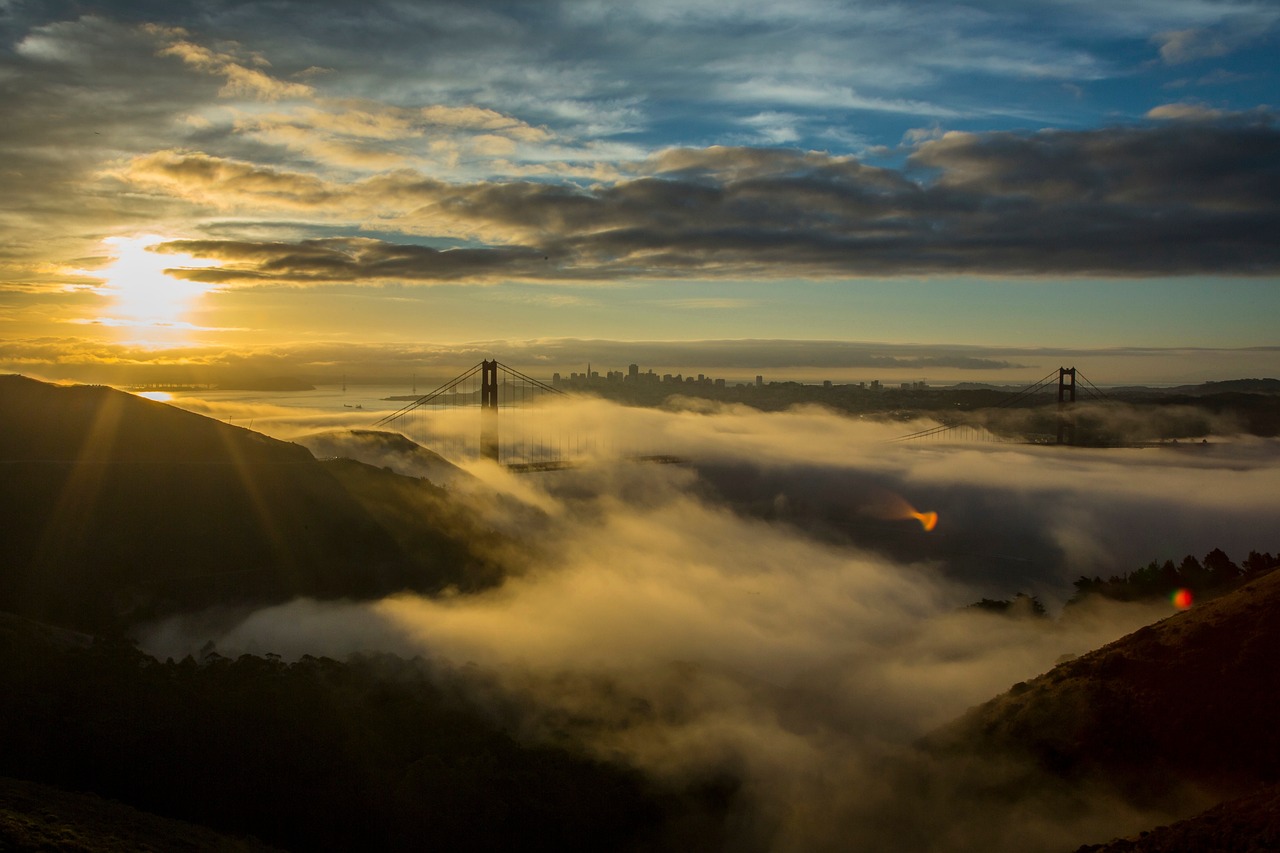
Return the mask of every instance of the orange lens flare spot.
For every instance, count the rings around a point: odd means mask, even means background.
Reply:
[[[937,512],[929,511],[931,512],[913,512],[912,516],[920,522],[923,529],[927,532],[934,530],[938,522],[938,516]]]
[[[1171,602],[1176,609],[1183,610],[1189,609],[1192,606],[1193,598],[1191,591],[1185,588],[1181,588],[1172,593],[1171,598]]]
[[[862,511],[872,516],[884,519],[913,519],[918,521],[925,532],[934,530],[938,522],[938,512],[920,512],[901,496],[894,493],[885,491],[874,496],[864,507]]]

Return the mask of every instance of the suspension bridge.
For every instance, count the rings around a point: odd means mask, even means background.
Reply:
[[[1102,401],[1110,398],[1074,367],[1060,367],[994,405],[959,417],[948,417],[940,424],[892,439],[891,443],[938,441],[1032,443],[1051,443],[1059,445],[1075,445],[1077,438],[1077,423],[1072,404],[1077,401],[1077,390],[1082,391],[1087,399]],[[991,427],[999,421],[999,410],[1033,407],[1046,401],[1056,388],[1056,409],[1053,419],[1054,433],[1032,433],[1004,429],[997,431]]]
[[[565,394],[562,390],[495,360],[486,360],[374,422],[375,427],[395,429],[415,441],[449,455],[487,458],[517,472],[551,471],[573,466],[577,460],[601,451],[591,429],[556,416],[553,407],[544,404]],[[952,443],[997,442],[1072,445],[1077,442],[1077,422],[1073,408],[1079,394],[1086,399],[1107,400],[1107,396],[1075,368],[1061,367],[994,404],[970,412],[950,415],[934,426],[894,438],[891,442],[939,442]],[[681,461],[675,456],[631,454],[631,458],[645,461],[670,462]],[[1002,410],[1023,409],[1021,420],[1000,417]],[[475,428],[474,413],[479,410],[479,430]],[[1045,405],[1056,400],[1056,410]]]
[[[454,455],[480,456],[519,471],[553,470],[570,466],[573,460],[594,449],[587,432],[566,428],[548,415],[542,403],[546,398],[565,396],[563,391],[494,359],[482,361],[463,373],[375,422],[373,426],[394,429],[414,440],[450,451]],[[478,444],[473,443],[474,425],[457,416],[478,406],[480,414]]]

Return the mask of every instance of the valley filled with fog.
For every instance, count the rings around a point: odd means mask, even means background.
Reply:
[[[439,462],[366,433],[370,416],[346,410],[187,398],[174,402],[211,417],[254,423],[254,429],[411,476],[433,476],[504,538],[505,583],[488,591],[427,596],[406,593],[364,602],[298,600],[250,611],[221,609],[160,620],[139,629],[140,647],[161,659],[208,651],[300,656],[385,652],[480,668],[490,689],[520,700],[522,731],[535,740],[573,743],[672,783],[730,774],[743,778],[736,847],[780,850],[833,848],[853,836],[873,841],[918,808],[947,813],[885,788],[882,763],[925,733],[1015,684],[1175,612],[1168,601],[1129,603],[1091,599],[1064,607],[1076,578],[1129,573],[1144,564],[1222,549],[1236,558],[1274,545],[1272,497],[1280,487],[1280,445],[1249,436],[1215,436],[1212,443],[1140,449],[1095,449],[1007,444],[911,446],[885,443],[913,426],[860,421],[813,407],[775,413],[677,400],[661,409],[628,409],[590,398],[574,398],[542,413],[548,421],[591,426],[597,452],[569,470],[516,475],[487,460],[454,458],[460,470],[443,479]],[[1025,827],[1002,827],[1041,849],[1079,840],[1081,831],[1143,821],[1118,804],[1094,805],[1060,823],[1032,809]],[[1021,592],[1047,604],[1050,618],[994,614],[965,606],[983,598],[1009,599]],[[949,818],[957,837],[937,840],[937,849],[965,849],[992,831],[972,815]],[[475,429],[476,417],[442,413],[420,439],[424,445]],[[643,445],[684,460],[667,466],[627,461],[605,450]],[[932,531],[920,519],[938,513]]]

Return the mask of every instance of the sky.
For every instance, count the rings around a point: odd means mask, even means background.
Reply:
[[[374,374],[473,364],[483,355],[544,372],[592,364],[693,370],[727,360],[744,374],[824,370],[837,380],[885,378],[1027,382],[1062,364],[1082,362],[1095,384],[1186,382],[1280,374],[1280,140],[1274,92],[1280,91],[1280,3],[1237,0],[981,0],[963,5],[866,0],[559,2],[0,2],[0,193],[0,369],[67,379],[213,378],[235,365],[329,381],[355,363]]]

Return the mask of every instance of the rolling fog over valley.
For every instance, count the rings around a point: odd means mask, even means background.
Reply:
[[[704,778],[729,767],[746,781],[739,804],[752,815],[737,845],[804,850],[839,843],[828,833],[865,807],[831,791],[868,785],[879,760],[988,697],[1175,611],[1168,601],[1133,603],[1093,600],[1061,609],[1077,576],[1124,574],[1144,564],[1220,548],[1241,556],[1267,537],[1273,515],[1266,499],[1280,484],[1280,456],[1273,441],[1243,436],[1218,438],[1210,447],[1100,450],[1008,445],[921,447],[885,445],[903,426],[860,422],[816,409],[767,414],[740,407],[633,411],[585,398],[565,404],[556,415],[621,433],[600,443],[625,446],[631,430],[691,461],[680,465],[648,465],[601,458],[567,471],[515,476],[488,462],[462,462],[473,479],[455,480],[449,491],[498,530],[516,531],[505,583],[489,592],[428,598],[404,593],[366,604],[301,599],[244,615],[191,614],[140,628],[141,647],[158,657],[196,655],[211,640],[221,654],[344,655],[375,650],[481,666],[504,691],[521,698],[525,725],[533,737],[567,737],[664,779]],[[359,459],[412,476],[419,461],[365,432],[339,432],[327,413],[283,413],[268,407],[253,417],[274,432]],[[1052,608],[1054,619],[989,614],[964,605],[1020,593],[1037,596]],[[938,513],[933,531],[908,514],[914,507]],[[1038,830],[1059,841],[1078,826]],[[966,849],[967,834],[937,849]]]
[[[1280,512],[1280,5],[1273,1],[890,0],[538,0],[185,2],[0,0],[0,850],[19,853],[591,850],[621,853],[1194,853],[1280,849]]]

